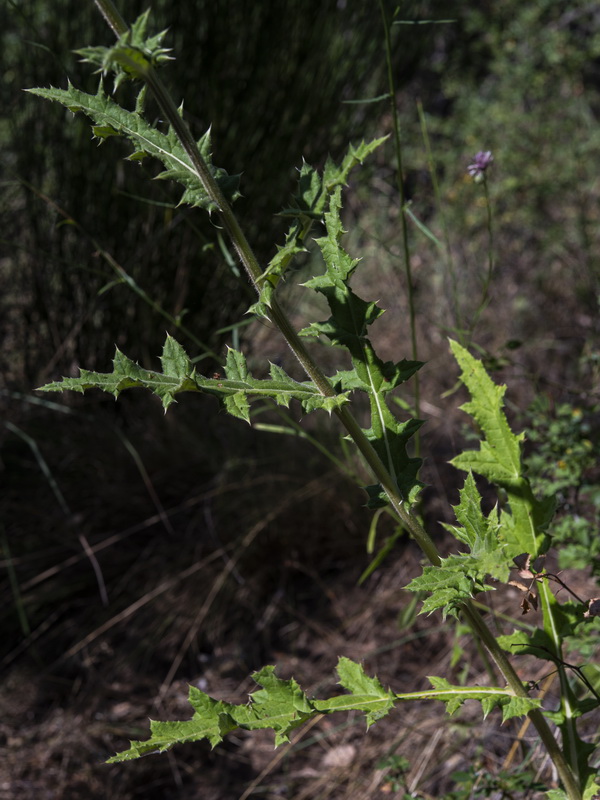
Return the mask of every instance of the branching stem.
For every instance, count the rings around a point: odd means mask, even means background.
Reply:
[[[146,61],[141,69],[139,62],[132,64],[153,93],[165,117],[172,127],[194,166],[206,192],[218,210],[219,217],[253,285],[260,291],[262,270],[234,214],[199,151],[188,127],[150,63]],[[395,482],[349,409],[343,407],[334,410],[385,491],[396,514],[432,564],[437,567],[442,561],[435,545],[416,517],[407,506]],[[287,316],[274,298],[269,309],[270,319],[280,330],[292,351],[322,395],[329,397],[336,395],[332,385],[310,356]],[[462,605],[464,615],[491,654],[508,684],[516,695],[526,697],[527,691],[489,629],[470,601]],[[535,709],[529,715],[555,765],[570,800],[581,800],[581,791],[542,713]],[[118,38],[127,32],[127,27],[111,0],[93,0]]]

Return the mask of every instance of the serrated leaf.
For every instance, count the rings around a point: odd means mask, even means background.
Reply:
[[[310,701],[294,679],[284,680],[277,677],[273,666],[266,666],[252,676],[260,688],[251,694],[248,703],[238,705],[215,700],[195,687],[189,687],[189,701],[195,711],[191,720],[168,722],[150,721],[150,738],[146,741],[131,741],[129,749],[109,759],[109,763],[131,760],[150,753],[161,753],[178,744],[206,739],[213,747],[221,742],[226,734],[238,728],[247,730],[270,729],[274,730],[276,746],[288,741],[290,732],[317,714],[348,710],[357,710],[365,713],[368,726],[386,714],[394,705],[396,697],[392,692],[383,688],[377,679],[366,677],[361,666],[341,657],[338,666],[339,681],[350,694],[323,700]]]
[[[494,707],[502,707],[503,722],[515,716],[523,716],[541,705],[541,700],[537,698],[521,697],[516,696],[509,688],[501,689],[494,687],[467,687],[453,686],[445,678],[429,676],[428,680],[437,691],[436,698],[441,700],[445,703],[447,713],[451,715],[455,713],[466,700],[473,699],[481,701],[484,717],[487,716]]]
[[[183,347],[172,337],[168,334],[160,359],[164,375],[168,377],[184,378],[193,374],[194,370],[190,360],[187,355]]]
[[[439,608],[443,609],[444,618],[447,614],[456,615],[460,604],[482,591],[495,588],[486,582],[488,578],[504,583],[508,580],[511,563],[504,545],[498,538],[499,525],[497,512],[494,508],[486,518],[481,509],[481,498],[471,473],[469,473],[460,492],[460,502],[454,509],[458,521],[463,526],[445,525],[457,538],[468,546],[470,552],[453,554],[441,560],[440,566],[425,567],[422,575],[414,579],[407,587],[410,591],[426,591],[431,594],[423,602],[421,613],[429,613]]]
[[[425,567],[422,574],[410,582],[406,587],[409,591],[430,593],[423,602],[420,613],[430,613],[439,608],[442,610],[444,620],[447,615],[456,616],[460,605],[480,592],[493,589],[494,587],[483,582],[485,575],[480,573],[476,558],[469,562],[457,556],[451,556],[442,560],[441,565],[436,567]]]
[[[252,677],[262,688],[251,695],[251,703],[245,706],[237,706],[232,712],[232,717],[239,726],[252,730],[270,728],[275,731],[275,745],[277,746],[289,740],[289,733],[315,714],[315,709],[294,679],[282,680],[275,675],[274,666],[266,666]]]
[[[146,36],[146,31],[149,19],[149,9],[141,14],[131,26],[117,41],[112,47],[88,47],[75,51],[82,56],[82,61],[97,65],[104,74],[111,71],[115,74],[115,89],[123,80],[142,78],[150,66],[156,66],[173,58],[170,54],[171,50],[162,46],[162,42],[167,31],[163,31],[150,37]]]
[[[224,370],[225,378],[207,378],[197,372],[184,350],[172,337],[168,336],[161,357],[163,372],[147,370],[129,359],[117,349],[113,364],[113,372],[108,374],[80,370],[80,378],[68,378],[40,387],[40,391],[61,391],[70,390],[82,393],[93,388],[99,389],[118,397],[121,391],[132,388],[146,388],[158,396],[166,410],[175,400],[175,395],[185,391],[202,392],[217,397],[231,415],[250,422],[249,403],[253,398],[270,397],[277,403],[286,407],[294,399],[300,402],[304,411],[324,410],[329,413],[348,402],[348,393],[340,393],[331,397],[322,395],[312,382],[297,382],[291,378],[280,368],[272,366],[270,379],[254,379],[248,370],[245,358],[241,352],[229,349]]]
[[[153,753],[162,753],[179,744],[207,739],[213,747],[224,739],[225,735],[238,727],[228,712],[235,707],[230,704],[214,700],[194,687],[190,687],[188,699],[195,711],[191,720],[167,722],[150,720],[150,738],[145,741],[130,741],[130,748],[110,758],[107,763],[114,763],[131,760]]]
[[[362,142],[357,147],[351,146],[339,167],[328,157],[322,179],[317,170],[304,162],[299,172],[298,188],[293,200],[293,205],[281,212],[281,216],[290,217],[295,220],[286,236],[286,242],[282,247],[278,247],[277,252],[258,281],[261,288],[258,306],[270,307],[274,291],[294,257],[305,250],[304,244],[314,221],[322,219],[331,194],[337,187],[346,184],[350,171],[358,164],[362,162],[385,141],[385,137],[366,143]]]
[[[346,185],[349,174],[356,165],[364,162],[366,158],[385,142],[388,137],[387,136],[367,142],[363,141],[357,146],[350,145],[348,152],[344,158],[341,165],[338,168],[329,158],[324,169],[323,182],[329,194],[338,186]]]
[[[460,493],[460,501],[458,505],[453,507],[457,520],[462,527],[448,525],[444,526],[453,532],[456,538],[468,545],[470,552],[475,555],[482,553],[490,553],[502,547],[498,539],[499,522],[497,508],[492,509],[486,518],[481,509],[481,497],[470,470]]]
[[[484,437],[478,450],[464,452],[450,462],[459,469],[476,472],[506,491],[510,509],[501,511],[501,534],[507,545],[508,554],[512,557],[526,552],[534,558],[547,550],[550,541],[546,531],[556,503],[552,497],[537,500],[525,475],[521,459],[521,444],[525,434],[514,434],[510,428],[503,410],[503,398],[507,387],[494,384],[487,374],[482,364],[456,342],[450,341],[450,347],[461,369],[461,377],[471,396],[471,401],[460,407],[475,419]]]
[[[283,681],[274,674],[274,667],[267,666],[252,676],[262,688],[253,693],[248,704],[237,705],[214,700],[193,686],[189,691],[189,701],[195,711],[193,718],[187,721],[163,722],[150,721],[151,737],[145,742],[131,741],[129,749],[109,759],[109,763],[131,760],[152,752],[163,752],[178,744],[207,739],[213,747],[221,742],[226,734],[238,728],[250,730],[263,729],[272,729],[275,733],[276,746],[288,740],[289,733],[317,712],[294,680]]]
[[[250,423],[250,403],[249,405],[247,394],[242,391],[238,391],[224,397],[224,400],[226,411],[235,417]]]
[[[422,424],[419,420],[398,421],[387,405],[386,395],[414,373],[420,365],[416,362],[384,362],[377,356],[368,336],[368,328],[383,312],[376,303],[364,301],[353,292],[348,283],[358,263],[345,252],[340,241],[344,232],[341,221],[341,189],[338,185],[333,192],[325,219],[327,235],[317,240],[325,262],[326,269],[324,274],[311,279],[304,285],[324,295],[332,313],[327,321],[313,323],[300,333],[306,336],[326,336],[334,345],[344,347],[349,351],[352,361],[353,371],[339,371],[334,379],[337,385],[346,390],[362,390],[368,394],[371,413],[371,425],[365,432],[371,443],[393,477],[405,499],[413,498],[420,486],[417,477],[421,459],[409,458],[406,449],[408,442]]]
[[[113,372],[105,374],[80,369],[80,378],[65,378],[60,382],[51,383],[41,387],[39,391],[61,391],[70,390],[82,393],[87,390],[94,388],[110,393],[116,398],[125,389],[140,387],[148,389],[160,398],[165,410],[174,402],[175,394],[185,391],[200,391],[196,374],[183,350],[176,350],[180,347],[171,337],[167,337],[161,358],[168,367],[166,374],[145,369],[129,359],[117,348],[113,362]]]
[[[340,685],[344,687],[351,695],[352,702],[365,711],[367,720],[367,727],[371,726],[377,720],[388,714],[393,707],[395,699],[394,693],[384,688],[376,677],[367,677],[361,665],[347,658],[341,657],[338,662],[337,669]]]
[[[507,702],[502,703],[502,717],[504,722],[514,717],[525,716],[532,710],[541,706],[541,699],[537,698],[521,697],[513,696],[508,699]]]
[[[204,189],[201,181],[185,150],[172,130],[165,134],[148,124],[141,114],[123,109],[108,96],[100,85],[96,96],[75,89],[70,83],[66,91],[54,88],[44,89],[37,88],[26,90],[43,98],[59,102],[73,112],[83,112],[93,121],[94,127],[101,130],[111,129],[134,144],[133,158],[139,159],[141,153],[146,153],[161,161],[166,168],[158,177],[173,179],[183,185],[185,190],[180,202],[212,211],[216,208]],[[208,167],[227,199],[232,202],[238,195],[236,177],[229,176],[225,171],[212,165],[210,150],[210,131],[198,141],[198,147]]]
[[[232,348],[228,348],[227,352],[227,356],[225,369],[225,373],[228,379],[244,382],[248,381],[249,373],[245,356],[241,352],[237,351]]]
[[[497,705],[503,708],[504,718],[524,714],[540,705],[540,699],[516,698],[510,690],[493,687],[455,687],[443,678],[429,678],[433,690],[398,694],[385,689],[376,677],[367,677],[361,665],[342,657],[337,666],[339,682],[348,693],[323,700],[310,700],[294,680],[283,680],[277,677],[273,666],[266,666],[252,676],[260,688],[251,694],[248,703],[238,705],[215,700],[195,687],[190,687],[189,700],[195,712],[191,720],[168,722],[150,721],[150,738],[146,741],[131,741],[129,749],[111,758],[109,763],[134,759],[150,753],[162,753],[177,744],[207,739],[214,748],[228,733],[238,728],[247,730],[270,729],[274,731],[276,746],[289,740],[289,733],[315,715],[353,710],[363,712],[369,726],[387,714],[397,702],[421,699],[436,699],[444,702],[449,713],[453,713],[468,699],[480,700],[485,711]]]

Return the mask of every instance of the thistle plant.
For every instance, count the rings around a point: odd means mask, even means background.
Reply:
[[[364,712],[367,728],[400,704],[422,699],[442,701],[450,715],[467,700],[478,700],[484,717],[498,707],[503,719],[528,716],[556,769],[561,785],[548,791],[551,799],[590,800],[598,791],[591,759],[595,744],[581,738],[577,723],[600,705],[600,698],[593,688],[575,692],[573,672],[563,653],[565,637],[574,636],[598,614],[597,599],[573,597],[560,605],[552,590],[554,576],[544,570],[543,559],[551,544],[551,524],[555,503],[553,493],[536,496],[526,476],[521,453],[523,435],[512,432],[503,409],[504,387],[495,385],[475,358],[457,342],[449,343],[471,399],[461,408],[472,418],[482,438],[477,449],[457,454],[452,463],[466,475],[455,512],[456,524],[447,526],[460,548],[443,559],[414,509],[422,485],[418,477],[420,460],[410,455],[410,442],[422,423],[416,419],[399,420],[390,406],[391,393],[414,376],[421,365],[417,360],[382,361],[370,340],[369,329],[384,311],[375,303],[358,296],[349,284],[360,263],[343,249],[342,192],[351,171],[383,143],[383,138],[351,146],[339,164],[329,158],[321,172],[303,163],[293,204],[285,212],[291,223],[284,242],[268,264],[260,266],[232,209],[240,181],[212,162],[210,132],[196,140],[156,71],[171,55],[163,45],[164,33],[148,37],[146,12],[129,29],[109,0],[95,1],[117,38],[113,47],[89,47],[78,52],[102,74],[97,94],[87,94],[72,87],[29,90],[90,118],[95,138],[121,137],[131,145],[130,160],[158,159],[164,167],[158,178],[173,180],[183,188],[181,202],[213,215],[227,235],[258,296],[250,311],[277,327],[305,372],[305,380],[296,380],[274,363],[267,366],[268,377],[253,376],[242,352],[230,348],[219,375],[204,376],[177,340],[168,335],[160,357],[160,370],[141,367],[117,349],[110,374],[80,370],[80,375],[41,387],[45,392],[101,390],[118,397],[123,390],[142,387],[158,396],[166,412],[182,391],[210,394],[234,417],[249,423],[254,400],[267,398],[286,409],[296,400],[305,414],[323,412],[343,426],[373,477],[366,489],[371,508],[387,507],[422,550],[428,564],[407,588],[426,595],[422,612],[441,610],[443,616],[461,618],[495,664],[500,676],[497,686],[458,686],[441,676],[431,676],[428,690],[397,693],[365,673],[361,665],[342,656],[336,669],[343,694],[321,699],[308,697],[294,680],[281,680],[270,665],[253,674],[259,689],[240,705],[215,700],[197,688],[190,687],[191,720],[151,723],[150,738],[133,743],[110,761],[126,761],[154,752],[163,752],[180,743],[206,739],[214,746],[235,729],[273,729],[276,745],[286,741],[293,730],[315,716],[347,710]],[[324,272],[307,280],[304,287],[325,297],[331,316],[296,331],[278,301],[277,290],[316,226],[321,230],[315,240],[324,260]],[[529,604],[540,603],[544,625],[529,638],[520,631],[496,638],[473,598],[509,582],[517,569]],[[546,661],[560,676],[560,707],[547,710],[536,686],[519,678],[514,663],[526,652]],[[347,362],[333,374],[326,376],[304,342],[314,340],[344,352]],[[112,73],[115,89],[126,80],[141,84],[134,110],[123,108],[105,90],[104,79]],[[497,488],[501,502],[485,515],[475,473]],[[145,120],[144,110],[148,92],[153,95],[169,128],[165,131]],[[369,421],[361,426],[352,410],[357,396],[368,398]]]

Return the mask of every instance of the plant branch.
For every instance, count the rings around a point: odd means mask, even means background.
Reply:
[[[235,215],[201,155],[189,129],[152,65],[146,61],[141,72],[139,61],[132,65],[153,93],[163,113],[175,132],[191,161],[208,195],[217,208],[220,219],[249,277],[256,289],[260,291],[263,271]],[[434,544],[414,515],[407,508],[395,482],[350,411],[344,407],[335,411],[367,463],[387,494],[396,513],[410,534],[418,543],[433,565],[440,564],[440,557]],[[332,397],[336,394],[330,382],[315,363],[277,300],[273,298],[269,311],[269,318],[280,330],[290,348],[310,378],[323,396]],[[118,12],[112,8],[112,0],[94,0],[107,20],[119,19]],[[128,30],[122,19],[113,29],[120,36]]]
[[[189,129],[151,64],[145,58],[142,65],[137,61],[131,66],[150,88],[190,159],[209,197],[216,207],[220,219],[253,285],[260,291],[263,272],[229,204],[226,200],[199,151]],[[412,537],[416,540],[432,564],[437,567],[442,561],[433,542],[406,504],[395,482],[350,411],[342,406],[335,412],[385,491],[395,512]],[[268,311],[271,321],[278,327],[308,376],[323,396],[332,397],[336,394],[331,384],[310,356],[288,318],[274,298]],[[527,692],[488,627],[469,602],[462,605],[463,613],[493,657],[514,693],[518,696],[527,697]],[[532,710],[529,715],[556,766],[570,800],[581,800],[581,793],[573,775],[541,712]],[[113,5],[112,0],[94,0],[116,35],[121,36],[127,31],[127,27]],[[402,220],[405,237],[405,251],[408,251],[404,200],[402,200]],[[411,306],[411,333],[415,350],[414,310]],[[407,272],[410,293],[410,263],[407,259]],[[389,31],[386,23],[386,47],[389,47]],[[399,183],[403,192],[400,170]]]

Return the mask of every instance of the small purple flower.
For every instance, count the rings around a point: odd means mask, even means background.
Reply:
[[[494,160],[493,156],[491,151],[479,151],[474,157],[473,162],[468,166],[467,170],[472,177],[477,178],[483,177],[484,173]]]

